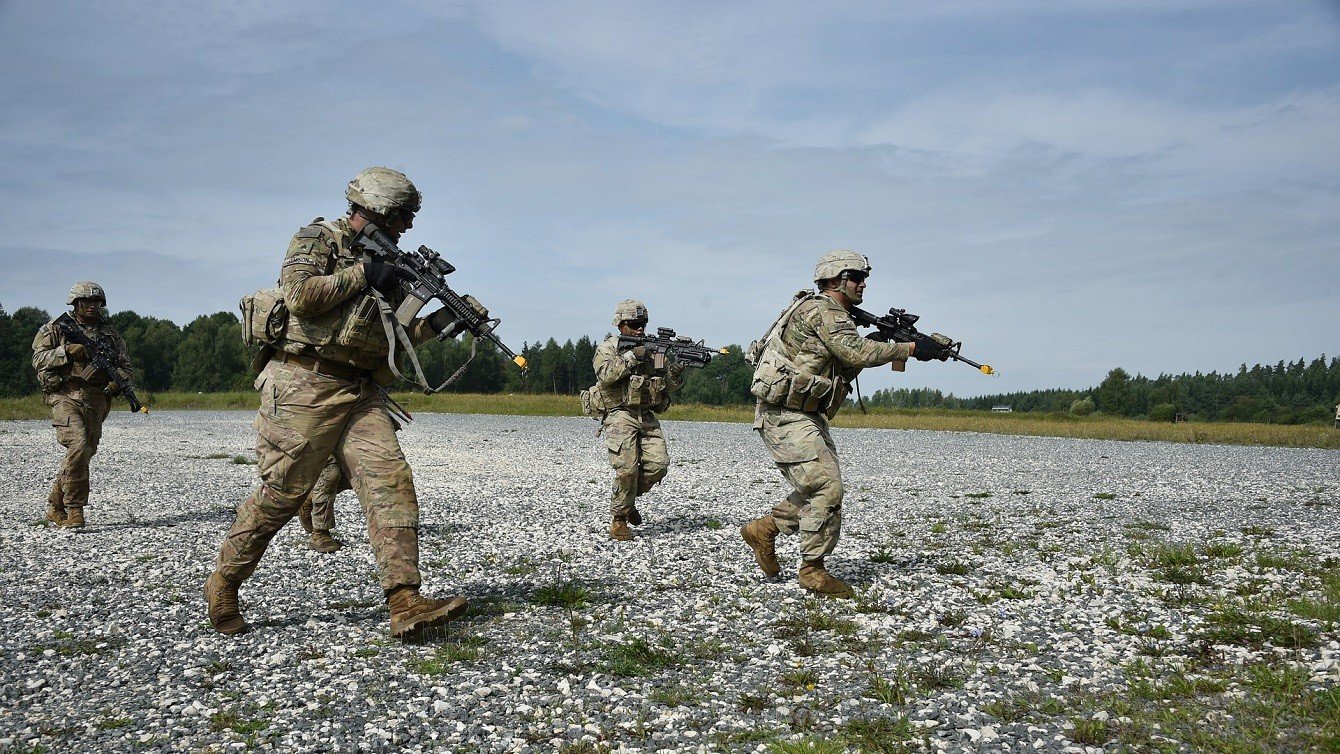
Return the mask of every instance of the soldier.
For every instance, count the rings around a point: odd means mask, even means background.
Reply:
[[[619,352],[619,335],[613,335],[597,346],[593,360],[597,383],[588,391],[597,411],[602,414],[602,429],[610,463],[615,473],[611,503],[612,521],[609,536],[618,542],[634,539],[628,524],[640,526],[643,518],[634,503],[637,497],[646,493],[667,474],[669,462],[665,438],[656,414],[670,408],[670,394],[682,386],[684,365],[666,361],[664,354],[648,352],[643,345]],[[621,335],[642,337],[648,322],[648,309],[642,302],[629,299],[617,304],[613,320]]]
[[[860,337],[848,309],[861,303],[870,266],[866,257],[851,250],[835,250],[820,257],[813,278],[820,292],[800,291],[761,339],[751,346],[748,357],[756,364],[751,390],[757,399],[755,424],[777,467],[795,490],[772,509],[771,513],[744,525],[740,532],[764,574],[772,578],[781,573],[774,546],[777,533],[800,534],[801,563],[797,581],[808,591],[836,597],[852,597],[849,585],[828,573],[823,562],[837,544],[841,528],[843,489],[837,457],[828,424],[849,394],[849,384],[863,368],[891,363],[901,372],[910,356],[922,360],[948,358],[935,342],[886,343]]]
[[[287,326],[255,383],[261,395],[256,448],[261,485],[242,503],[204,588],[210,622],[220,633],[235,634],[249,629],[238,607],[238,586],[253,573],[273,535],[298,512],[332,454],[356,492],[367,518],[369,537],[389,609],[392,637],[408,638],[460,616],[468,606],[465,598],[431,599],[420,594],[418,506],[412,477],[378,386],[392,380],[386,361],[389,347],[374,290],[395,308],[404,294],[399,280],[407,274],[390,264],[362,261],[353,241],[370,222],[396,239],[411,227],[422,196],[405,175],[383,166],[362,170],[347,186],[348,215],[333,221],[317,219],[294,235],[281,268],[280,286],[288,312]],[[406,331],[415,344],[437,334],[450,338],[463,329],[448,310],[414,320]],[[484,317],[487,311],[470,299]]]
[[[298,516],[302,527],[310,536],[309,548],[320,553],[333,553],[343,548],[343,543],[330,534],[334,527],[334,502],[338,494],[345,490],[351,490],[352,486],[344,476],[335,457],[331,456],[322,470],[307,499],[299,509]]]
[[[77,529],[85,526],[84,508],[89,502],[89,466],[100,441],[103,423],[110,410],[110,397],[119,392],[108,374],[89,366],[90,355],[84,345],[67,341],[61,328],[54,319],[39,330],[33,342],[33,363],[47,405],[51,407],[57,439],[66,449],[66,455],[49,493],[46,519],[60,526]],[[131,375],[131,365],[124,342],[105,316],[106,297],[103,288],[95,282],[81,281],[72,286],[67,299],[75,325],[88,337],[109,347],[112,361],[127,381]]]

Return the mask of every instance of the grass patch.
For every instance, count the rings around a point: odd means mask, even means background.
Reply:
[[[639,637],[625,644],[615,645],[606,649],[607,669],[612,675],[626,677],[646,676],[654,672],[681,663],[681,658],[667,650],[652,646],[646,640]]]
[[[248,704],[237,704],[230,707],[224,708],[212,714],[210,720],[210,727],[213,732],[220,732],[230,730],[245,736],[256,733],[268,727],[270,723],[267,717],[267,709]]]
[[[544,586],[536,589],[530,596],[530,601],[538,605],[569,608],[574,609],[586,606],[592,600],[592,592],[580,583],[566,582]]]
[[[1318,641],[1316,633],[1306,626],[1264,611],[1251,610],[1241,605],[1226,605],[1215,610],[1207,617],[1205,625],[1193,638],[1213,644],[1223,644],[1249,647],[1259,650],[1267,644],[1284,648],[1313,647]]]
[[[965,562],[959,561],[952,561],[939,564],[935,567],[936,572],[942,575],[957,575],[961,576],[966,575],[972,571],[972,566]]]
[[[1227,559],[1239,557],[1244,551],[1243,547],[1235,543],[1223,541],[1219,541],[1206,544],[1202,551],[1206,557],[1220,559]]]
[[[452,672],[452,666],[460,662],[474,662],[482,656],[481,647],[488,643],[487,639],[477,636],[462,636],[448,641],[438,646],[431,657],[409,660],[408,665],[412,671],[422,675],[433,676],[443,675]]]
[[[846,747],[843,751],[856,751],[871,754],[897,754],[914,750],[911,744],[917,736],[916,730],[905,717],[892,718],[884,717],[857,718],[844,723],[839,730],[839,739]]]
[[[1072,720],[1074,727],[1069,737],[1077,743],[1085,745],[1102,746],[1111,740],[1113,735],[1105,721],[1094,719],[1081,718]]]
[[[895,557],[891,551],[885,546],[880,546],[877,551],[868,557],[871,562],[883,564],[894,562]]]

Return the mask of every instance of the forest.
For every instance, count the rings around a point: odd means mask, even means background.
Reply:
[[[932,389],[884,389],[864,398],[867,407],[905,409],[926,408],[984,410],[1007,404],[1014,411],[1083,414],[1093,413],[1167,421],[1179,416],[1194,421],[1243,421],[1291,424],[1330,422],[1340,395],[1340,359],[1321,356],[1312,360],[1240,367],[1235,373],[1162,374],[1152,378],[1114,367],[1099,385],[1085,389],[1050,389],[961,398]],[[241,338],[239,317],[228,312],[203,315],[184,325],[123,310],[110,318],[126,342],[135,368],[137,385],[143,392],[218,392],[250,389],[250,355]],[[526,343],[521,351],[531,367],[524,373],[481,340],[477,356],[449,391],[476,393],[549,393],[574,395],[594,382],[592,359],[597,341],[586,335],[576,341]],[[37,329],[52,318],[45,310],[25,306],[10,314],[0,307],[0,396],[19,396],[38,392],[31,361],[31,343]],[[679,401],[715,405],[751,403],[751,370],[738,346],[734,345],[705,368],[691,370]],[[440,383],[470,357],[469,336],[457,341],[432,341],[419,347],[419,358],[432,385]]]

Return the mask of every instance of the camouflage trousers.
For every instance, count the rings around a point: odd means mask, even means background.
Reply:
[[[615,516],[626,515],[633,508],[636,497],[646,493],[666,476],[669,463],[666,441],[659,422],[652,411],[633,412],[625,409],[617,409],[608,413],[603,420],[603,429],[609,461],[615,472],[611,501],[611,514]]]
[[[314,530],[329,532],[335,528],[334,503],[339,492],[352,489],[352,485],[348,481],[333,454],[328,460],[311,491],[309,498],[312,505],[312,522]]]
[[[222,543],[217,563],[219,573],[236,584],[252,575],[273,536],[296,514],[333,455],[341,469],[345,469],[367,517],[368,533],[383,590],[420,585],[418,538],[419,511],[412,475],[379,392],[369,380],[352,382],[324,376],[293,365],[271,361],[254,383],[262,399],[256,422],[258,436],[256,448],[261,485],[240,505],[235,522]]]
[[[816,413],[806,413],[768,404],[759,403],[754,428],[758,430],[775,463],[794,491],[774,507],[771,513],[780,531],[787,534],[800,534],[800,554],[807,561],[824,557],[833,551],[840,537],[842,518],[841,506],[844,491],[835,447],[825,417]]]
[[[49,493],[48,502],[57,508],[82,508],[88,504],[91,457],[96,454],[102,433],[102,427],[110,409],[110,401],[105,394],[96,390],[82,390],[79,401],[60,393],[50,393],[43,398],[52,411],[52,422],[58,442],[66,449],[66,454]]]

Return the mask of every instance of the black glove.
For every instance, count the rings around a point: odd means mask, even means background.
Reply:
[[[392,264],[376,262],[363,262],[363,268],[369,286],[386,296],[395,293],[399,288],[400,280],[408,280],[413,278],[412,274]]]
[[[445,330],[453,325],[457,321],[455,315],[449,308],[444,306],[427,317],[427,323],[434,333],[440,334]]]
[[[943,344],[930,336],[918,335],[915,341],[914,358],[921,361],[939,360],[946,361],[949,357],[949,349]]]

